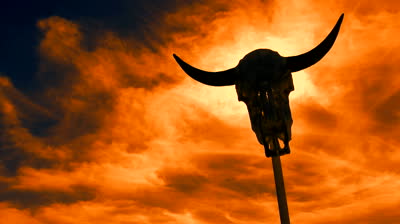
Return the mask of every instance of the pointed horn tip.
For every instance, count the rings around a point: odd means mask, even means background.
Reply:
[[[175,60],[181,67],[186,65],[183,64],[187,64],[187,63],[183,61],[180,57],[175,54],[173,54],[173,56]]]
[[[319,61],[326,55],[333,45],[336,39],[338,34],[344,17],[344,13],[342,13],[334,27],[325,39],[316,47],[310,51],[301,55],[286,57],[287,62],[291,71],[294,72],[302,70],[313,65],[317,62]]]
[[[175,54],[173,54],[173,56],[176,62],[182,67],[182,62],[184,64],[183,60]]]
[[[338,20],[338,24],[339,22],[341,24],[343,20],[344,16],[344,13],[342,13]]]
[[[338,32],[340,28],[344,17],[344,13],[342,13],[337,21],[337,22],[334,27],[332,31],[337,30],[337,32]]]

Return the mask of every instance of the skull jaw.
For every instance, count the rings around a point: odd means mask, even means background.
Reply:
[[[289,110],[289,116],[284,117],[280,116],[281,119],[273,119],[274,117],[268,115],[262,110],[256,110],[260,108],[257,108],[247,106],[249,112],[252,130],[256,135],[258,142],[262,145],[264,145],[265,153],[266,157],[276,156],[281,155],[290,154],[290,149],[289,142],[291,139],[291,133],[292,119],[290,115],[290,111],[289,107],[285,108],[278,108],[279,114],[288,114],[282,112]]]

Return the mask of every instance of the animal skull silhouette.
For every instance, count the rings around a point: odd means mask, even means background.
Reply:
[[[294,90],[294,87],[291,73],[286,67],[285,59],[276,52],[266,49],[258,49],[248,54],[240,61],[238,66],[239,74],[246,74],[244,75],[239,75],[235,85],[239,101],[243,101],[246,105],[249,113],[252,129],[255,133],[260,144],[265,145],[269,150],[266,151],[268,157],[272,152],[276,151],[274,147],[274,141],[279,138],[284,144],[283,148],[280,148],[280,154],[285,154],[290,152],[289,143],[291,139],[291,132],[292,120],[289,103],[289,93]]]
[[[338,34],[344,16],[343,13],[330,33],[317,47],[306,53],[297,56],[287,57],[282,57],[277,52],[267,49],[258,49],[249,53],[242,59],[236,67],[224,71],[216,72],[208,72],[193,67],[185,62],[174,54],[174,58],[184,71],[192,78],[204,84],[215,86],[220,86],[235,85],[239,101],[243,101],[246,105],[249,113],[252,129],[256,134],[258,142],[264,146],[266,157],[277,156],[290,153],[289,141],[291,140],[291,127],[293,123],[289,103],[289,93],[294,90],[294,87],[291,73],[304,69],[316,63],[330,50],[334,43]],[[283,142],[283,146],[279,146],[279,140]]]

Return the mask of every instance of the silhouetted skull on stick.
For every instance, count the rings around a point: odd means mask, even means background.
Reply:
[[[266,157],[277,156],[290,153],[289,141],[291,140],[291,127],[293,123],[289,103],[289,93],[294,90],[293,82],[291,73],[304,69],[316,63],[330,50],[334,43],[338,34],[343,18],[342,14],[331,32],[319,45],[309,52],[297,56],[287,57],[282,57],[277,52],[267,49],[258,49],[251,52],[242,59],[236,67],[224,71],[216,72],[208,72],[193,67],[185,62],[174,54],[174,58],[184,71],[192,78],[204,84],[215,86],[220,86],[235,85],[239,101],[243,101],[246,105],[249,113],[252,129],[255,133],[260,144],[264,145]],[[279,140],[283,143],[281,147],[278,142]]]

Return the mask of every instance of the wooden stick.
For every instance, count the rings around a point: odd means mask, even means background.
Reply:
[[[280,156],[278,152],[276,156],[272,156],[272,161],[274,177],[275,181],[276,191],[279,209],[281,224],[290,224],[290,222],[288,208],[285,189],[284,184],[283,174],[281,164]],[[274,147],[277,151],[280,147],[277,139],[275,139],[274,142]]]

